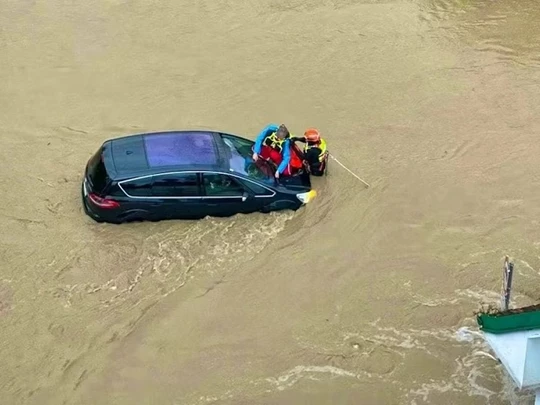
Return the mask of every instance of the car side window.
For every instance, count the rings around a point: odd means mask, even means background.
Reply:
[[[153,179],[152,191],[152,195],[156,197],[200,197],[198,176],[197,173],[172,173],[174,174],[155,175]]]
[[[206,196],[213,197],[213,196],[228,197],[242,197],[245,191],[243,186],[235,179],[231,176],[217,173],[205,173],[203,176],[203,183]]]
[[[143,178],[135,179],[124,182],[120,184],[122,189],[130,196],[139,197],[148,197],[152,196],[152,176],[148,176]]]
[[[250,181],[244,181],[245,185],[257,196],[270,196],[274,193],[267,188],[263,186]]]

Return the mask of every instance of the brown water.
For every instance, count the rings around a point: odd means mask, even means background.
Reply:
[[[413,0],[409,1],[219,0],[93,0],[82,2],[52,0],[0,1],[0,187],[1,197],[0,224],[0,396],[2,404],[362,404],[532,404],[531,396],[516,394],[500,366],[487,356],[472,315],[481,302],[498,304],[502,257],[507,253],[516,260],[515,303],[527,304],[540,300],[540,175],[540,3],[535,0]],[[328,178],[314,180],[320,196],[302,211],[187,222],[178,221],[114,226],[96,224],[83,214],[80,199],[81,175],[87,160],[105,139],[136,132],[189,128],[213,128],[253,137],[268,122],[284,122],[298,134],[309,125],[322,129],[334,155],[373,186],[368,189],[333,162]]]

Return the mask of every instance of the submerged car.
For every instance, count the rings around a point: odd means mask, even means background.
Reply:
[[[121,223],[131,221],[157,221],[171,219],[199,219],[208,216],[224,217],[241,213],[266,212],[288,209],[295,210],[310,202],[317,193],[312,189],[309,174],[305,172],[275,180],[275,166],[261,158],[254,162],[252,157],[254,141],[234,135],[219,132],[198,130],[194,131],[170,131],[131,135],[106,141],[88,161],[82,186],[82,197],[85,213],[98,222]]]

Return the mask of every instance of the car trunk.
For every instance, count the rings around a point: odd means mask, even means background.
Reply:
[[[88,161],[86,176],[90,186],[91,186],[93,192],[102,195],[110,181],[110,178],[103,159],[103,148],[100,148]]]

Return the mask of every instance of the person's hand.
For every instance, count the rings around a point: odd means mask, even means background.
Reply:
[[[258,159],[258,155],[257,153],[253,153],[253,156],[252,157],[254,161],[257,161]]]
[[[275,178],[278,179],[279,179],[280,175],[279,171],[276,171],[275,174]]]

